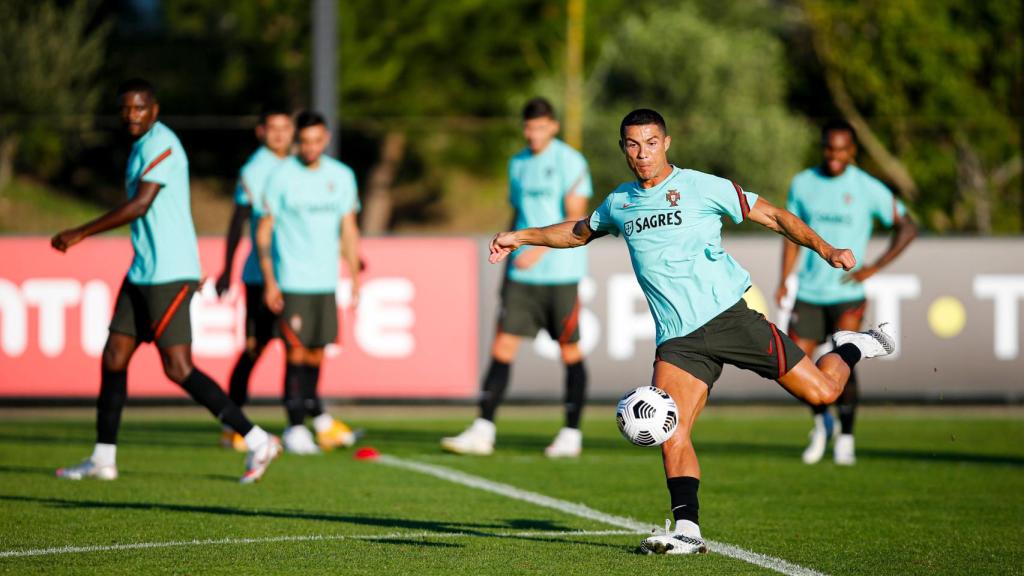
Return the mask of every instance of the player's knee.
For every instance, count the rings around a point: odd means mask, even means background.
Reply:
[[[163,366],[164,372],[168,379],[178,384],[182,384],[192,372],[193,368],[191,361],[187,358],[178,356],[172,356],[163,358]]]
[[[108,341],[104,348],[102,355],[102,365],[105,370],[113,372],[121,372],[127,370],[130,354]]]
[[[583,359],[582,352],[577,344],[564,344],[560,346],[562,360],[566,365],[580,363]]]

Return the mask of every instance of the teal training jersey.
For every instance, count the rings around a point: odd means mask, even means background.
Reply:
[[[624,236],[636,277],[645,295],[655,322],[657,344],[689,334],[739,301],[751,284],[749,274],[721,246],[721,217],[726,214],[736,223],[743,221],[759,197],[755,194],[746,192],[731,181],[696,171],[673,168],[672,173],[659,185],[645,190],[635,181],[617,187],[590,217],[590,228]]]
[[[546,226],[566,220],[565,199],[569,193],[586,198],[592,197],[592,184],[586,160],[579,152],[560,140],[554,139],[543,151],[535,155],[528,149],[519,152],[509,161],[509,199],[516,213],[515,229]],[[587,256],[585,249],[572,250],[555,250],[546,252],[538,262],[525,270],[514,267],[515,253],[509,263],[508,278],[516,282],[530,284],[569,284],[579,282],[586,273]]]
[[[285,159],[280,158],[265,146],[261,146],[252,154],[240,170],[235,196],[235,203],[240,206],[260,206],[262,202],[263,192],[270,175],[280,166]],[[263,276],[259,265],[256,241],[257,219],[254,215],[250,220],[250,229],[251,249],[243,267],[242,278],[243,282],[248,285],[258,285],[263,284]]]
[[[848,166],[840,176],[828,177],[818,168],[807,169],[795,176],[790,187],[786,208],[802,219],[826,241],[836,247],[852,249],[857,261],[857,269],[863,265],[875,218],[886,227],[891,227],[907,210],[884,184],[856,166]],[[862,283],[841,281],[848,273],[833,267],[806,248],[802,248],[798,260],[798,289],[797,298],[808,303],[825,305],[864,299],[865,293]]]
[[[283,292],[308,294],[329,293],[336,291],[339,275],[341,219],[347,214],[358,211],[360,207],[354,174],[347,165],[323,155],[316,170],[309,169],[295,157],[288,158],[270,177],[265,189],[263,206],[258,215],[270,214],[274,219],[272,255],[276,280]]]
[[[161,187],[146,213],[131,223],[131,239],[134,250],[134,256],[127,278],[134,284],[150,285],[182,280],[199,280],[200,272],[198,246],[190,208],[190,189],[187,157],[176,135],[161,122],[157,122],[133,144],[126,168],[126,189],[129,200],[136,195],[140,182],[158,183]]]

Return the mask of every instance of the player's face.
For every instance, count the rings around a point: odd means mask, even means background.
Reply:
[[[154,100],[151,95],[145,92],[127,92],[120,97],[120,104],[122,125],[133,139],[137,139],[148,132],[157,119],[159,111],[159,106]]]
[[[298,132],[298,144],[300,160],[305,164],[310,165],[317,162],[326,149],[330,139],[330,135],[325,126],[321,125],[317,125],[304,128]]]
[[[549,117],[541,117],[523,121],[523,134],[529,148],[534,153],[538,153],[544,150],[551,141],[558,133],[560,126],[558,121]]]
[[[626,126],[624,137],[620,144],[626,156],[628,166],[640,182],[654,179],[662,173],[668,165],[667,152],[671,143],[671,137],[663,133],[662,129],[656,124]]]
[[[289,153],[294,137],[294,124],[292,120],[289,116],[282,114],[275,114],[267,117],[263,125],[260,126],[258,131],[260,138],[268,148],[276,154],[283,156]]]
[[[845,130],[831,130],[826,136],[823,143],[823,166],[826,173],[833,177],[841,175],[849,164],[853,163],[856,153],[856,146],[850,133]]]

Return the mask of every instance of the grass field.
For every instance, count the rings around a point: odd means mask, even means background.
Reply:
[[[53,470],[88,455],[94,437],[91,409],[0,410],[0,573],[446,574],[769,574],[773,571],[714,551],[703,557],[643,557],[635,554],[638,525],[662,525],[668,505],[658,450],[634,448],[619,437],[609,407],[591,407],[586,416],[584,456],[577,461],[548,461],[540,453],[560,424],[554,408],[510,407],[499,416],[499,450],[491,458],[462,458],[439,453],[437,438],[458,431],[473,415],[467,408],[342,408],[337,412],[368,431],[364,442],[391,457],[382,462],[355,461],[349,451],[311,457],[283,456],[256,487],[238,486],[242,457],[216,447],[218,426],[201,410],[128,408],[119,449],[120,481],[71,483],[54,479]],[[1024,570],[1024,413],[1021,408],[963,409],[864,408],[859,424],[857,467],[840,469],[828,461],[810,468],[798,461],[810,420],[802,409],[710,407],[699,422],[695,439],[702,465],[701,513],[703,533],[711,540],[787,561],[790,574],[1021,574]],[[284,423],[277,409],[254,409],[255,419],[275,431]],[[520,488],[518,493],[501,486],[481,490],[479,478]],[[631,519],[603,520],[594,511]],[[589,508],[564,508],[567,501]]]

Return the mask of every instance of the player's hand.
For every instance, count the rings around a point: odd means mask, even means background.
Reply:
[[[351,292],[350,305],[352,309],[358,307],[360,297],[361,285],[360,281],[357,277],[353,277],[351,285]]]
[[[215,284],[216,293],[221,298],[228,290],[230,286],[230,274],[228,271],[224,271],[218,278]]]
[[[545,250],[538,247],[521,250],[515,259],[514,258],[513,264],[516,268],[524,270],[532,267],[538,263],[545,254]]]
[[[519,240],[514,232],[503,232],[495,235],[490,244],[490,248],[489,263],[495,264],[503,260],[512,252],[519,248],[523,244]]]
[[[264,301],[269,310],[275,314],[281,314],[284,307],[284,300],[283,295],[275,281],[267,281],[264,290]]]
[[[841,268],[846,271],[851,270],[856,264],[856,259],[850,249],[831,248],[831,252],[827,253],[825,260],[834,268]]]
[[[783,301],[785,300],[788,294],[788,288],[785,282],[781,282],[775,293],[775,301],[778,306],[782,306]]]
[[[862,283],[875,274],[880,270],[877,267],[870,265],[861,268],[844,276],[842,280],[843,283]]]
[[[55,249],[63,253],[83,239],[82,235],[78,229],[71,229],[60,232],[51,238],[51,246]]]

